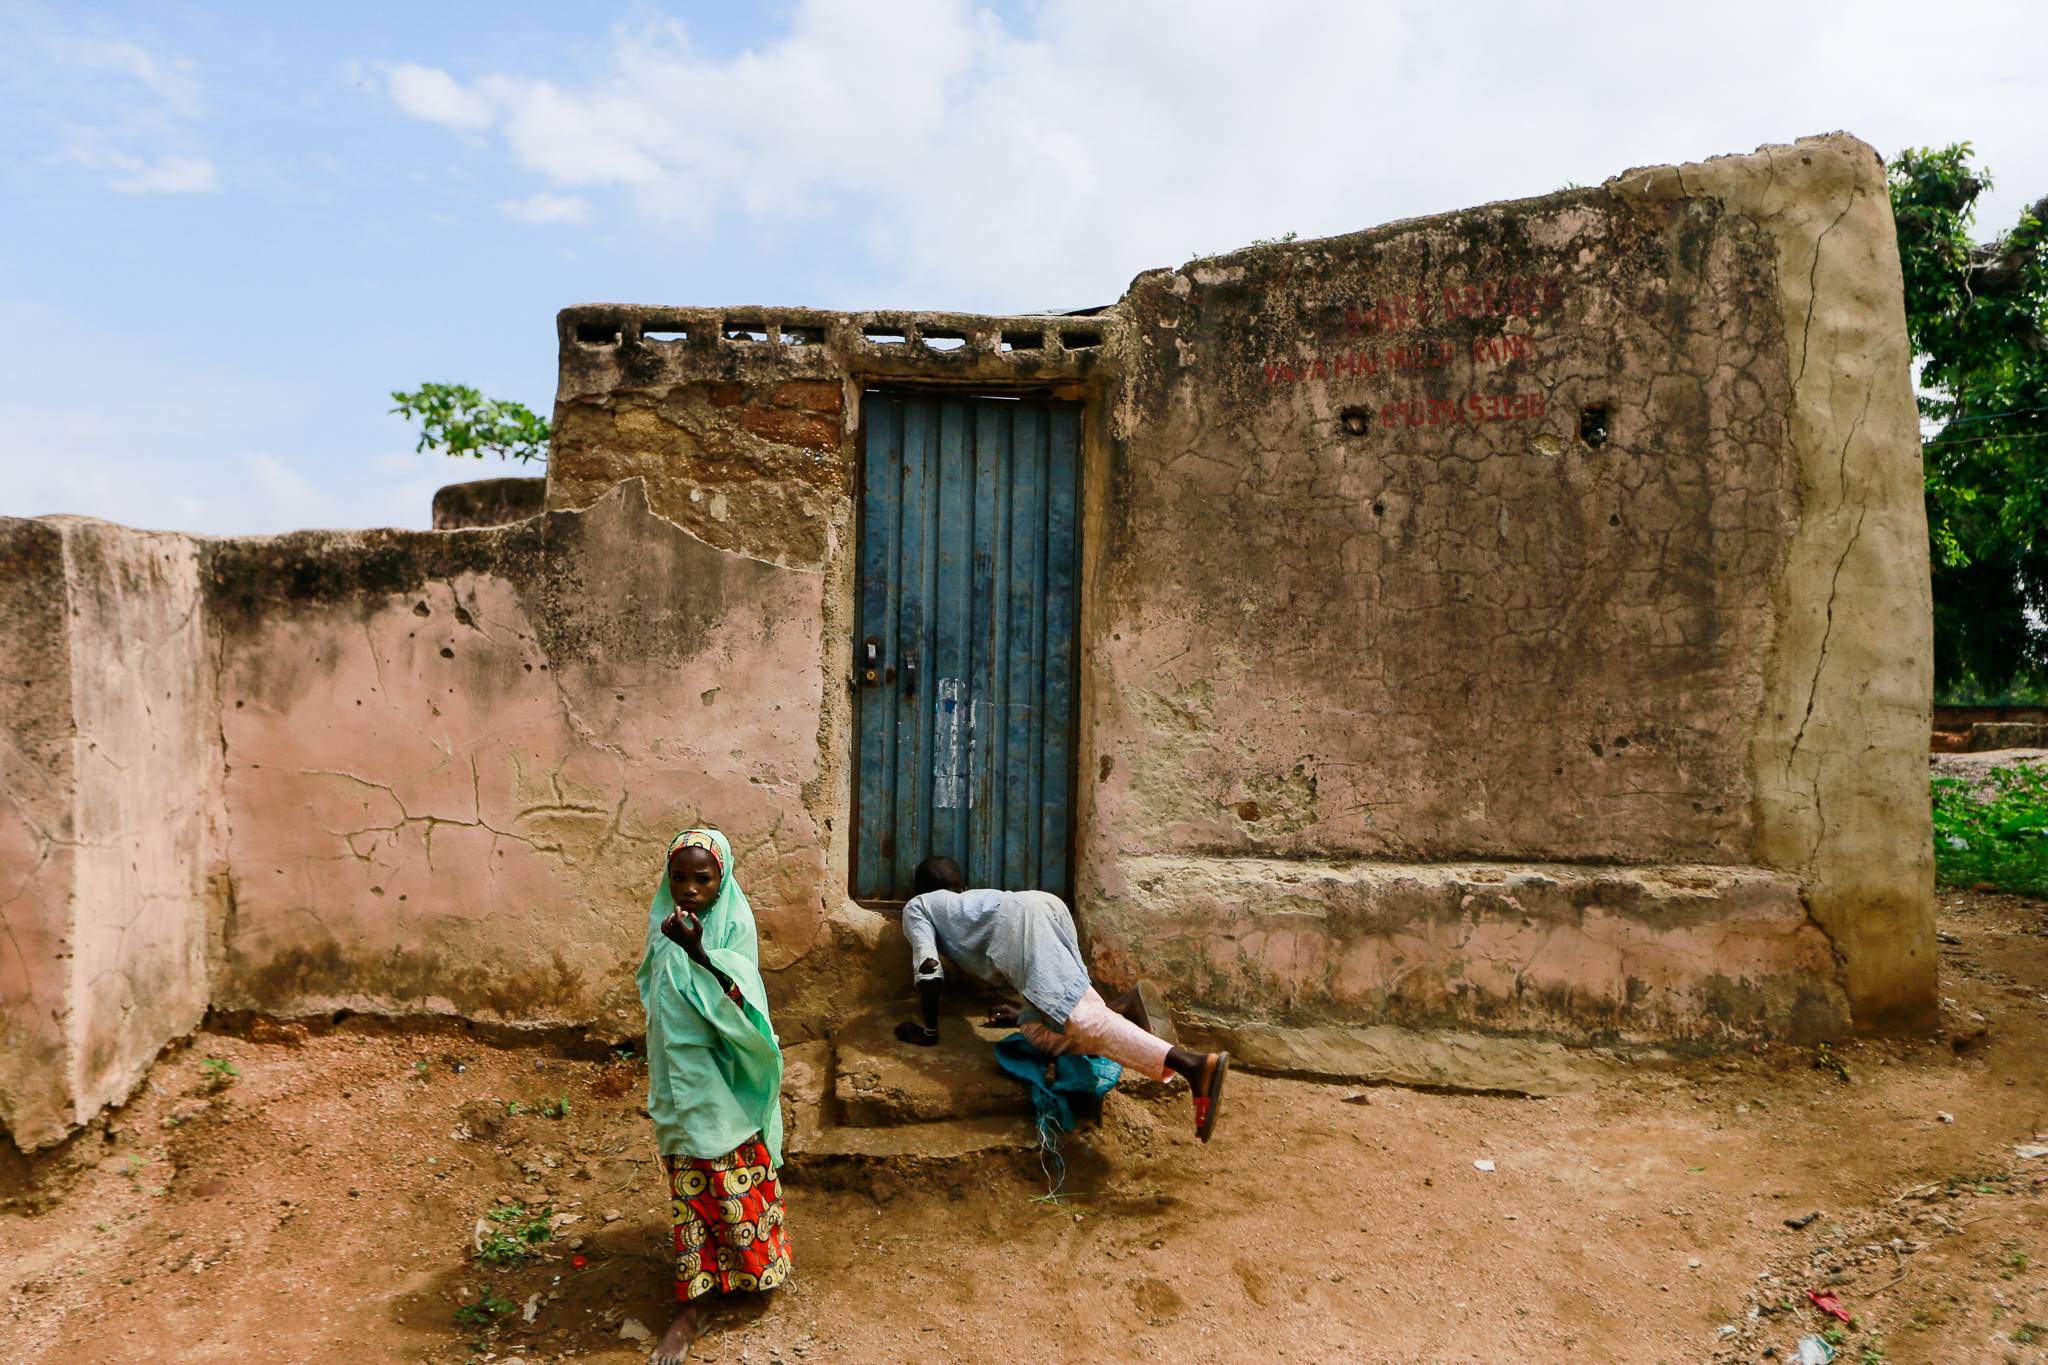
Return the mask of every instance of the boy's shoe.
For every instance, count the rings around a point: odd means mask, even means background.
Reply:
[[[1196,1083],[1193,1099],[1198,1139],[1204,1143],[1209,1142],[1219,1115],[1223,1087],[1229,1068],[1229,1053],[1225,1051],[1216,1054],[1213,1068],[1206,1077]]]

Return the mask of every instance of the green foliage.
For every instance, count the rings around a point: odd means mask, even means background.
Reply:
[[[475,1301],[461,1305],[455,1312],[455,1320],[458,1325],[467,1328],[485,1328],[518,1306],[515,1302],[498,1294],[495,1288],[486,1285]]]
[[[207,1057],[201,1061],[202,1074],[209,1090],[217,1092],[234,1083],[240,1076],[239,1072],[229,1060],[217,1057]]]
[[[538,1248],[553,1238],[553,1206],[530,1207],[517,1203],[495,1206],[485,1217],[493,1226],[487,1230],[476,1252],[476,1258],[485,1264],[502,1267],[522,1264],[538,1253]]]
[[[393,391],[394,413],[420,423],[416,452],[438,450],[452,457],[494,455],[523,462],[546,462],[551,432],[550,424],[522,404],[507,400],[488,399],[477,389],[463,385],[425,383],[413,392]]]
[[[1891,161],[1889,180],[1901,256],[1909,334],[1922,364],[1920,409],[1925,425],[1938,428],[1923,444],[1934,589],[1937,687],[1944,697],[1967,691],[1996,694],[2048,678],[2048,479],[2048,254],[2041,249],[2048,234],[2048,197],[2034,204],[2009,231],[1987,243],[1974,244],[1970,234],[1976,199],[1992,184],[1989,172],[1973,166],[1969,143],[1939,149],[1909,149]]]
[[[2027,1344],[2044,1337],[2048,1337],[2048,1326],[2031,1321],[2025,1321],[2020,1327],[2011,1333],[2011,1339],[2018,1344]]]
[[[1981,791],[1965,779],[1938,776],[1931,779],[1937,877],[1944,884],[1963,887],[1982,885],[2027,895],[2048,896],[2048,765],[2018,764],[1992,768]]]

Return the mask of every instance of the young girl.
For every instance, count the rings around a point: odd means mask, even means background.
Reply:
[[[702,1325],[699,1300],[710,1292],[769,1291],[786,1280],[792,1262],[776,1170],[781,1158],[781,1059],[760,974],[754,918],[733,872],[729,842],[719,831],[693,828],[672,839],[662,880],[651,902],[646,951],[636,979],[647,1021],[646,1050],[651,1084],[648,1105],[671,1198],[676,1294],[681,1307],[651,1359],[654,1365],[681,1365]]]

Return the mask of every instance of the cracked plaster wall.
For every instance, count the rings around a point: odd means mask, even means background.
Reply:
[[[617,1036],[639,1029],[632,977],[644,941],[646,906],[668,836],[700,819],[728,828],[761,927],[763,964],[772,973],[798,960],[824,936],[822,839],[800,797],[815,776],[822,575],[716,549],[649,511],[638,480],[608,491],[587,511],[557,511],[510,527],[442,533],[314,533],[216,545],[209,567],[222,644],[228,862],[236,894],[215,1004],[287,1014],[346,1008],[384,1013],[445,1012],[524,1023],[592,1023]]]
[[[1099,967],[1160,975],[1204,1007],[1305,1018],[1381,1018],[1681,1039],[1759,1032],[1804,1036],[1924,1024],[1934,1003],[1924,752],[1929,700],[1926,553],[1898,271],[1880,163],[1863,143],[1836,137],[1318,242],[1254,249],[1139,278],[1123,305],[1129,380],[1117,396],[1089,645],[1091,813],[1083,826],[1082,889]],[[1466,860],[1615,866],[1598,877],[1563,877],[1542,914],[1395,892]],[[1769,915],[1671,888],[1698,864],[1757,868]],[[1266,874],[1290,863],[1303,869],[1283,895]],[[1618,909],[1601,901],[1618,880],[1637,886]]]
[[[212,664],[202,624],[198,542],[186,536],[137,531],[71,517],[5,523],[0,608],[9,644],[4,707],[6,814],[0,818],[0,860],[13,884],[0,915],[0,999],[6,1025],[0,1053],[0,1120],[24,1149],[48,1144],[131,1092],[165,1043],[190,1031],[207,1008],[206,886],[218,793],[217,707]]]

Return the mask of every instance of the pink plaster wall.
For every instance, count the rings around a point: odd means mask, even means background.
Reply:
[[[632,981],[665,839],[698,821],[727,828],[761,926],[764,966],[786,966],[816,943],[824,921],[823,841],[802,801],[819,768],[821,575],[715,550],[648,511],[638,482],[617,487],[589,510],[486,531],[298,536],[242,544],[213,565],[223,653],[227,863],[237,891],[215,1003],[292,1015],[346,1008],[384,1013],[443,1012],[529,1023],[597,1023],[622,1033],[638,1029]],[[307,584],[297,597],[277,595],[281,583]]]

